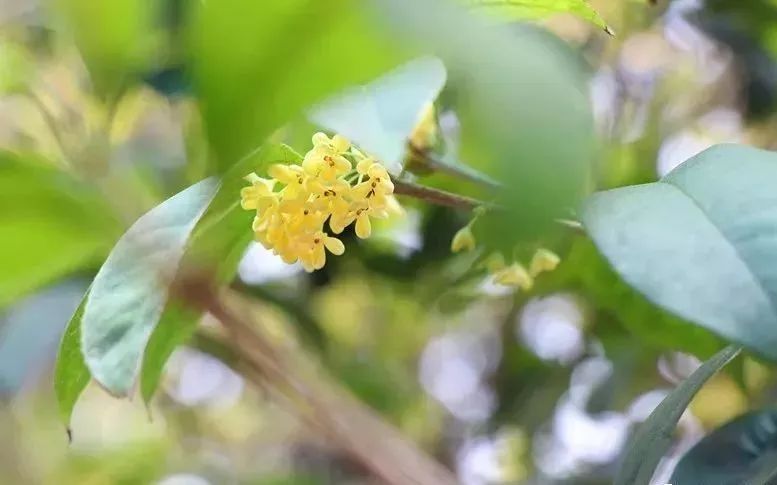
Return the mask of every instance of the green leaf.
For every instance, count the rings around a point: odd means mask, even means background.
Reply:
[[[410,62],[366,85],[351,89],[342,94],[315,107],[310,115],[312,121],[331,131],[344,135],[361,148],[378,157],[394,175],[401,171],[408,138],[417,123],[423,107],[436,99],[446,80],[446,71],[441,61],[435,58],[420,58]]]
[[[170,301],[167,305],[157,325],[154,329],[148,341],[143,357],[140,381],[141,394],[144,402],[149,404],[159,384],[165,364],[177,346],[186,343],[197,328],[201,313],[176,302]]]
[[[242,178],[253,171],[263,176],[270,165],[276,163],[300,163],[303,157],[284,144],[267,143],[234,165],[223,178],[219,189],[204,215],[200,219],[192,232],[192,236],[183,258],[182,266],[204,266],[212,270],[218,284],[226,284],[234,278],[240,260],[253,237],[251,224],[254,214],[241,208],[239,202],[239,190],[248,183]],[[158,325],[153,330],[144,353],[141,372],[141,392],[145,402],[149,403],[159,384],[165,364],[176,347],[188,341],[196,329],[201,313],[185,307],[175,301],[168,301]]]
[[[614,35],[613,31],[595,9],[590,6],[585,0],[467,0],[470,6],[477,9],[482,9],[510,20],[538,19],[561,13],[568,13],[573,14],[599,27],[609,34]]]
[[[580,285],[579,292],[600,311],[604,313],[599,319],[612,316],[633,335],[639,339],[641,345],[661,351],[679,351],[691,353],[704,361],[726,345],[719,338],[703,328],[696,326],[653,304],[640,293],[624,282],[599,253],[590,239],[582,237],[576,240],[565,259],[568,268],[575,268]]]
[[[296,0],[277,2],[257,2],[253,0],[221,0],[201,2],[195,19],[192,39],[193,79],[202,107],[208,135],[223,171],[252,148],[261,144],[270,132],[328,94],[348,85],[366,82],[400,62],[401,58],[397,56],[397,43],[366,22],[365,3],[355,0],[338,0],[323,2],[316,0]]]
[[[490,212],[479,220],[475,228],[479,241],[512,254],[515,243],[523,241],[532,242],[556,226],[554,219],[568,216],[588,191],[594,148],[593,119],[588,98],[583,88],[586,83],[577,54],[561,40],[546,31],[529,25],[494,25],[459,6],[440,0],[382,0],[383,18],[394,21],[398,37],[415,38],[424,50],[435,52],[442,58],[448,71],[449,84],[455,93],[456,109],[462,123],[462,158],[504,186],[504,190],[487,189],[479,196],[498,203],[504,210]]]
[[[128,80],[137,76],[144,71],[161,38],[159,32],[152,29],[159,12],[155,3],[142,0],[114,0],[110,2],[94,2],[90,0],[57,0],[58,7],[88,69],[96,91],[101,95],[107,98],[115,97]]]
[[[692,399],[708,379],[733,359],[742,350],[736,346],[728,346],[705,362],[666,397],[640,426],[629,445],[614,481],[614,485],[648,485],[656,467],[670,445],[675,427],[680,418]]]
[[[91,187],[54,168],[40,165],[11,154],[0,152],[0,269],[0,308],[33,291],[71,272],[100,261],[116,237],[118,225],[104,201]]]
[[[772,408],[749,413],[736,418],[711,432],[686,453],[675,467],[670,482],[676,485],[691,485],[695,484],[716,485],[742,484],[747,485],[770,485],[777,474],[777,412]]]
[[[170,198],[141,217],[118,242],[94,279],[84,310],[81,327],[81,344],[87,366],[95,379],[114,395],[127,395],[133,386],[142,354],[151,332],[162,314],[167,298],[168,286],[174,277],[191,232],[214,196],[217,186],[216,179],[207,179],[192,186]]]
[[[771,263],[777,251],[777,194],[772,188],[777,179],[777,154],[744,146],[720,145],[703,152],[678,167],[659,182],[616,189],[596,194],[586,203],[583,213],[583,223],[599,249],[623,279],[655,303],[685,319],[773,359],[777,359],[777,266]]]
[[[54,373],[54,388],[59,408],[61,418],[65,424],[69,425],[72,411],[79,397],[90,381],[90,373],[85,363],[81,348],[81,322],[89,290],[88,290],[65,328],[60,345]]]
[[[30,83],[34,69],[32,60],[29,54],[22,46],[6,41],[0,41],[0,94],[5,95],[25,91]]]

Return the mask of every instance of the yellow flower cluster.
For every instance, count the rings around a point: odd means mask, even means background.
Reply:
[[[484,265],[494,277],[494,282],[501,285],[518,287],[527,291],[532,288],[536,277],[543,272],[553,271],[560,262],[559,256],[547,249],[541,248],[534,253],[528,270],[518,261],[508,265],[505,261],[504,256],[499,253],[492,254],[485,260]],[[457,232],[451,242],[451,252],[455,252],[475,250],[476,241],[471,227],[478,216]]]
[[[401,213],[401,208],[393,195],[394,186],[385,168],[379,163],[361,152],[340,134],[330,138],[322,132],[313,136],[313,147],[305,156],[301,165],[274,164],[268,170],[269,180],[252,173],[244,178],[252,185],[241,190],[241,206],[247,210],[257,210],[252,227],[257,241],[289,263],[300,262],[306,271],[311,272],[324,266],[326,261],[326,250],[335,255],[343,254],[345,247],[341,240],[326,233],[324,227],[327,222],[332,233],[338,234],[354,222],[357,237],[366,238],[371,234],[371,218],[385,218],[391,213]]]

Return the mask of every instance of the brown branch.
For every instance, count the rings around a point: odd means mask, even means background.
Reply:
[[[472,198],[429,187],[424,186],[401,180],[394,180],[394,193],[398,195],[404,195],[416,198],[434,204],[465,210],[472,210],[478,207],[490,205],[488,203]]]
[[[245,299],[231,291],[219,297],[205,279],[192,277],[184,280],[176,290],[182,298],[207,310],[220,321],[230,336],[231,347],[246,370],[244,374],[248,379],[277,395],[283,396],[301,420],[315,427],[330,441],[352,457],[382,481],[392,485],[452,485],[457,482],[451,473],[402,436],[400,432],[336,384],[298,348],[286,348],[264,333],[254,317],[255,313]]]

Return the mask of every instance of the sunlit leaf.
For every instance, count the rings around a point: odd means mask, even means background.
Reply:
[[[777,251],[777,195],[770,182],[777,183],[777,154],[745,146],[721,145],[703,152],[680,166],[658,182],[612,190],[596,194],[587,202],[583,215],[583,223],[599,249],[625,281],[644,294],[648,299],[685,319],[773,359],[777,359],[777,267],[768,263]]]
[[[33,61],[29,54],[22,46],[6,41],[0,41],[0,94],[5,95],[23,91],[27,89],[29,83],[33,72]]]
[[[90,381],[90,373],[85,363],[81,348],[81,323],[88,294],[87,292],[65,328],[60,345],[54,375],[54,387],[61,418],[65,423],[69,424],[72,411],[79,397]]]
[[[437,97],[446,80],[446,72],[443,63],[435,58],[422,58],[410,62],[366,85],[351,89],[342,94],[315,107],[310,116],[313,121],[327,129],[345,136],[361,148],[378,157],[392,173],[400,173],[408,138],[417,122],[423,107]]]
[[[475,9],[480,9],[507,19],[538,19],[561,13],[568,13],[573,14],[599,27],[609,34],[614,35],[613,31],[595,9],[584,0],[465,0],[466,4]]]
[[[648,485],[657,465],[671,444],[675,426],[692,399],[708,379],[733,359],[740,351],[740,347],[728,346],[704,363],[692,374],[673,390],[656,408],[640,427],[630,442],[613,485]]]
[[[162,376],[162,372],[167,361],[178,346],[187,342],[197,327],[201,314],[197,311],[172,300],[167,304],[163,313],[149,339],[143,355],[140,383],[141,396],[146,403],[150,402],[158,386]]]
[[[85,306],[81,326],[82,348],[87,366],[95,379],[115,395],[127,395],[133,386],[142,354],[150,334],[161,315],[167,299],[168,286],[174,277],[191,232],[214,196],[217,188],[217,180],[207,179],[177,194],[142,216],[118,242],[93,281]]]
[[[0,309],[22,296],[69,273],[99,261],[115,239],[118,225],[102,198],[89,186],[60,171],[5,153],[0,153],[0,269]]]
[[[106,97],[114,97],[123,86],[133,78],[137,77],[147,67],[152,51],[157,43],[156,32],[153,28],[158,11],[158,3],[142,0],[114,0],[110,2],[94,2],[90,0],[57,0],[57,4],[69,30],[88,68],[95,87],[98,93]]]
[[[254,147],[260,145],[270,132],[328,94],[346,86],[365,82],[398,64],[397,41],[382,35],[380,30],[369,27],[363,11],[365,4],[354,0],[338,0],[323,2],[315,0],[296,0],[277,2],[257,2],[253,0],[204,1],[196,14],[192,39],[193,76],[196,91],[201,102],[208,134],[221,166],[224,170]]]

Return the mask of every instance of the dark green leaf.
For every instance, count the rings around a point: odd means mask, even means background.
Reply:
[[[770,485],[777,474],[777,412],[773,408],[749,413],[738,417],[713,431],[699,442],[684,455],[675,468],[670,481],[675,485],[693,485],[697,484],[712,485]]]
[[[777,266],[768,263],[777,251],[777,193],[771,187],[777,180],[777,155],[771,152],[735,145],[720,145],[703,152],[680,166],[659,182],[611,190],[594,195],[586,204],[583,214],[583,222],[599,249],[625,281],[646,295],[648,299],[687,320],[711,330],[728,339],[742,344],[767,357],[777,358]]]
[[[65,424],[69,424],[72,411],[80,395],[90,381],[90,374],[81,351],[81,322],[86,302],[89,292],[87,291],[67,325],[63,334],[59,349],[54,375],[54,387],[61,418]]]
[[[672,436],[677,423],[690,402],[706,381],[735,357],[741,349],[735,346],[729,346],[722,350],[702,365],[670,393],[641,425],[629,444],[613,485],[648,485],[656,467],[672,442]]]
[[[141,217],[118,242],[95,278],[85,305],[81,328],[82,348],[87,366],[94,378],[113,394],[126,396],[133,386],[143,351],[150,335],[161,315],[167,299],[167,287],[175,275],[190,234],[216,192],[217,182],[213,179],[207,179],[175,195]]]
[[[422,58],[410,62],[366,85],[352,89],[314,108],[311,117],[313,121],[327,129],[344,135],[363,149],[379,158],[387,167],[391,173],[398,174],[402,168],[401,162],[404,156],[407,140],[418,121],[423,107],[437,97],[446,80],[446,72],[443,63],[435,58]]]

